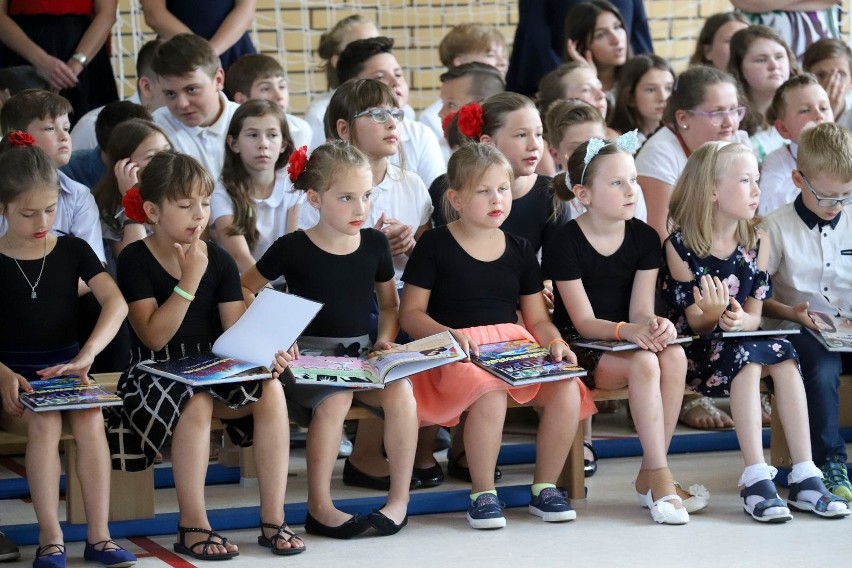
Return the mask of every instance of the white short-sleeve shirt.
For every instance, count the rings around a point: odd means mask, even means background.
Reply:
[[[307,121],[291,114],[287,113],[286,118],[289,131],[295,147],[297,149],[303,146],[308,146],[310,149],[313,139],[313,129]]]
[[[759,214],[765,216],[791,202],[800,194],[800,190],[793,184],[791,172],[796,169],[796,164],[798,144],[792,143],[770,153],[763,161],[759,186],[761,191],[759,206]]]
[[[773,298],[790,306],[806,301],[810,303],[810,309],[835,313],[840,310],[848,314],[852,309],[852,219],[847,209],[841,212],[834,227],[829,224],[821,227],[815,224],[809,227],[803,218],[801,211],[808,211],[800,197],[763,218],[763,226],[772,240],[768,270],[773,286]],[[791,322],[783,322],[788,328],[798,325]],[[774,325],[782,322],[767,322]]]
[[[290,207],[303,202],[305,194],[300,191],[294,191],[284,168],[276,172],[275,183],[271,195],[264,199],[255,199],[256,209],[256,225],[259,232],[259,238],[251,249],[251,255],[257,261],[275,240],[287,232],[287,213]],[[216,182],[211,200],[211,226],[220,217],[234,215],[234,203],[220,179]]]
[[[687,162],[687,157],[677,138],[669,128],[663,127],[650,137],[643,145],[636,158],[636,167],[638,176],[653,178],[671,186],[675,185]],[[752,148],[746,131],[738,131],[736,135],[736,141]]]
[[[430,196],[421,179],[410,171],[403,171],[389,163],[385,177],[373,190],[370,210],[364,227],[374,227],[381,216],[395,219],[408,226],[415,232],[422,225],[430,223],[433,208]],[[301,208],[299,223],[299,229],[312,228],[319,220],[319,212],[312,207],[306,205]],[[403,254],[393,258],[397,285],[401,285],[401,277],[408,257]]]
[[[166,133],[174,150],[193,156],[203,165],[214,179],[218,179],[220,175],[224,161],[224,154],[227,131],[234,112],[239,108],[238,104],[228,100],[220,91],[219,96],[223,111],[214,123],[206,127],[189,127],[185,125],[171,113],[168,107],[162,107],[153,112],[154,121],[161,126]]]
[[[437,140],[427,126],[414,120],[410,120],[406,117],[399,125],[400,141],[403,147],[404,159],[404,169],[419,176],[428,188],[435,179],[446,172],[446,165]],[[389,158],[390,163],[400,167],[399,152]]]

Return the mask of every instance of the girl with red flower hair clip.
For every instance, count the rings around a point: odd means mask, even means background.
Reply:
[[[291,160],[295,188],[306,195],[308,206],[320,216],[315,227],[281,236],[241,278],[246,297],[256,294],[269,282],[284,277],[290,292],[323,303],[323,307],[298,341],[299,349],[330,355],[366,356],[373,349],[389,349],[398,335],[398,300],[390,245],[387,236],[373,227],[369,221],[375,189],[370,160],[355,145],[339,141],[317,147],[306,164],[299,153]],[[384,444],[390,473],[387,504],[365,516],[349,514],[336,508],[331,495],[331,479],[339,448],[341,427],[353,400],[352,389],[286,383],[285,391],[292,419],[307,426],[308,496],[306,532],[345,540],[372,528],[384,535],[396,534],[407,522],[407,510],[418,427],[416,407],[410,382],[400,379],[379,390],[359,390],[353,395],[360,404],[374,408],[385,419]],[[375,341],[370,341],[371,315],[374,293],[378,304],[378,329]],[[348,459],[344,467],[344,479],[351,475],[352,467]],[[377,478],[373,489],[380,489]],[[374,121],[369,115],[361,120]]]
[[[35,386],[49,387],[54,378],[73,376],[87,384],[94,359],[115,336],[127,313],[127,306],[113,279],[106,273],[98,257],[86,241],[71,235],[57,236],[51,232],[57,216],[60,188],[56,165],[45,151],[35,146],[33,137],[21,131],[8,134],[0,144],[0,210],[5,227],[0,240],[0,396],[2,403],[0,426],[5,431],[27,435],[26,458],[27,478],[38,527],[38,541],[33,568],[65,568],[66,556],[63,534],[57,514],[59,507],[60,458],[57,449],[64,421],[74,437],[79,451],[78,468],[87,523],[86,542],[83,557],[109,566],[125,568],[137,562],[135,557],[111,540],[108,524],[110,489],[110,461],[101,408],[36,413],[21,405],[19,391],[31,392]],[[90,336],[82,343],[78,335],[78,280],[88,285],[101,308]],[[47,385],[33,385],[36,380]]]
[[[164,131],[155,122],[138,118],[128,120],[115,126],[105,149],[106,157],[106,174],[92,190],[98,207],[105,246],[108,268],[114,276],[115,259],[125,247],[131,243],[144,238],[148,233],[141,207],[142,203],[136,188],[139,178],[147,165],[157,152],[170,149],[171,145]],[[130,211],[135,206],[134,213]],[[130,193],[130,197],[124,198]]]
[[[284,112],[278,104],[267,100],[258,99],[245,102],[233,115],[228,129],[222,175],[216,182],[211,203],[211,221],[214,238],[234,259],[241,274],[249,269],[280,236],[296,230],[299,211],[304,195],[292,189],[293,167],[307,160],[307,148],[303,147],[294,152],[294,146]]]

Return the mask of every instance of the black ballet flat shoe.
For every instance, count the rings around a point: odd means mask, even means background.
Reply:
[[[583,444],[585,448],[589,449],[592,455],[593,456],[591,460],[584,458],[584,477],[587,478],[591,477],[597,472],[598,466],[598,456],[591,443],[584,441]]]
[[[419,488],[427,488],[439,486],[444,483],[444,475],[443,470],[437,462],[432,466],[427,468],[413,468],[412,482],[415,479],[419,480]]]
[[[448,450],[448,462],[447,471],[449,475],[457,479],[470,483],[472,481],[469,469],[470,468],[460,465],[459,460],[466,454],[463,451],[458,457],[454,457]],[[495,466],[494,475],[494,480],[499,481],[502,477],[502,472],[500,468]]]
[[[342,478],[344,485],[389,492],[391,480],[389,476],[372,476],[360,470],[351,463],[349,459],[345,459]],[[420,487],[420,482],[418,478],[412,477],[410,485],[410,489],[415,489]]]
[[[388,491],[390,487],[390,476],[372,476],[358,469],[351,463],[349,459],[345,459],[342,478],[344,484],[348,486],[358,487],[382,491]]]
[[[399,532],[408,522],[408,515],[406,515],[400,524],[397,524],[392,520],[378,510],[374,510],[367,516],[367,520],[370,525],[380,533],[385,536],[393,535]]]
[[[351,518],[340,525],[335,527],[328,526],[318,521],[308,511],[305,523],[305,530],[309,534],[344,540],[352,538],[363,533],[372,526],[370,522],[359,514],[356,514]]]

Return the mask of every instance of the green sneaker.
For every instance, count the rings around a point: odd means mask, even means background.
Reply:
[[[837,457],[832,457],[821,467],[824,477],[824,482],[829,491],[835,495],[848,501],[852,501],[852,484],[849,479],[846,464]]]

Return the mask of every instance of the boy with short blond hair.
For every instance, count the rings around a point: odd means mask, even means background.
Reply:
[[[155,122],[161,126],[166,133],[174,150],[190,155],[198,160],[216,180],[220,175],[224,160],[224,150],[228,127],[232,117],[239,105],[231,101],[223,94],[224,74],[219,58],[207,40],[193,34],[178,34],[158,46],[154,53],[152,68],[157,77],[157,85],[165,100],[165,106],[156,110],[153,114]]]
[[[794,201],[776,210],[763,220],[772,244],[768,269],[773,286],[773,297],[764,302],[763,316],[787,321],[767,322],[768,326],[793,327],[797,324],[816,330],[816,326],[807,313],[809,309],[834,314],[852,315],[852,265],[850,261],[849,236],[852,232],[852,217],[842,208],[852,200],[852,133],[831,121],[804,129],[799,139],[798,153],[792,179],[800,194]],[[825,485],[834,494],[846,500],[852,500],[852,485],[848,479],[846,444],[839,431],[839,375],[852,372],[852,353],[828,352],[810,332],[787,336],[798,353],[807,400],[813,460],[823,471]]]
[[[35,140],[35,145],[44,150],[51,159],[57,169],[60,187],[59,197],[52,232],[60,235],[67,234],[81,238],[89,244],[102,262],[106,260],[97,206],[89,188],[73,180],[59,170],[70,161],[72,147],[69,114],[72,110],[70,102],[62,96],[46,90],[29,89],[12,96],[0,109],[0,132],[4,137],[13,132],[22,131],[31,135]],[[0,236],[6,232],[5,219],[0,217]]]
[[[505,40],[502,34],[495,26],[479,23],[464,23],[455,26],[444,36],[438,47],[439,57],[443,65],[449,70],[466,63],[475,62],[491,65],[498,70],[504,80],[508,66],[505,56]],[[443,133],[439,114],[444,104],[443,97],[420,112],[419,121],[425,124],[435,133],[439,140],[443,140]],[[448,151],[442,147],[446,158],[448,158]]]
[[[276,103],[284,110],[292,139],[296,148],[306,145],[310,146],[313,135],[313,129],[306,121],[287,112],[289,104],[289,93],[283,67],[275,58],[265,54],[248,54],[241,57],[230,66],[225,76],[224,89],[225,94],[236,103],[241,104],[252,99],[265,99]]]
[[[795,199],[800,192],[792,180],[791,172],[796,169],[796,160],[800,135],[807,126],[835,120],[828,95],[815,77],[808,73],[802,73],[789,79],[778,88],[766,115],[768,121],[773,124],[783,138],[790,140],[790,144],[785,145],[767,155],[764,159],[761,172],[760,187],[762,193],[759,206],[760,215],[766,215]]]

